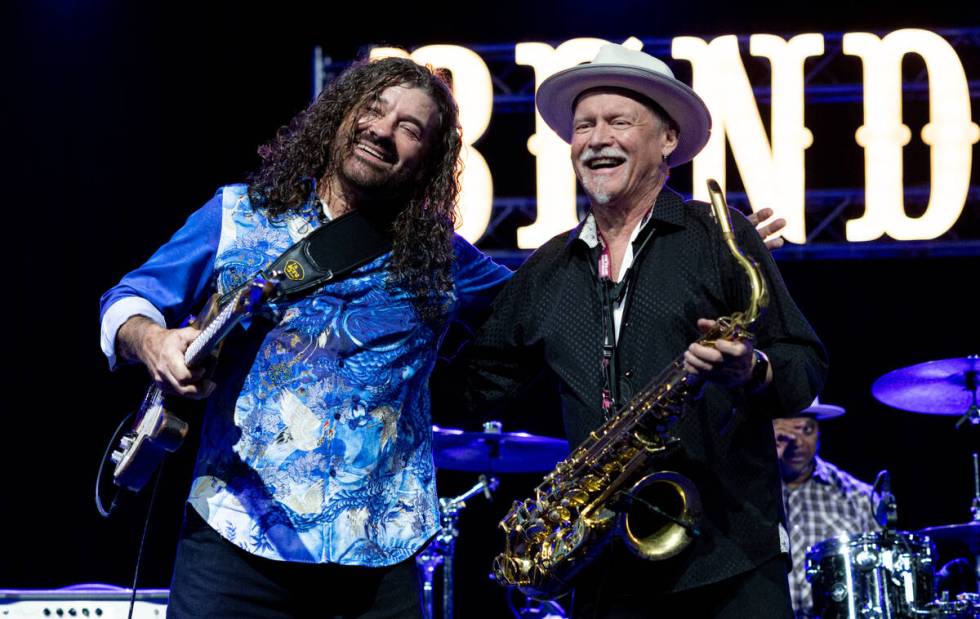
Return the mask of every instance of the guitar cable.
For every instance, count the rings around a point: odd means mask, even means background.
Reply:
[[[129,422],[133,417],[134,413],[129,413],[122,420],[114,432],[107,445],[99,465],[97,475],[95,482],[95,502],[97,510],[102,517],[108,518],[118,506],[122,490],[117,490],[108,509],[106,509],[102,501],[101,490],[106,463],[110,458],[111,453],[115,445],[117,445],[124,428],[128,427]]]
[[[158,490],[163,473],[165,462],[162,460],[156,472],[143,529],[140,539],[139,546],[134,569],[129,608],[127,619],[132,619],[133,615],[137,591],[138,580],[145,543],[148,536],[149,527]]]
[[[140,538],[134,570],[127,618],[132,619],[135,605],[139,575],[145,544],[161,478],[162,478],[165,462],[165,458],[157,468],[142,532]],[[125,491],[121,489],[117,490],[108,509],[104,507],[100,491],[104,474],[106,461],[110,459],[111,451],[117,443],[123,431],[128,425],[134,414],[130,413],[121,421],[109,442],[104,453],[98,469],[95,487],[95,501],[98,512],[107,519],[118,506]]]

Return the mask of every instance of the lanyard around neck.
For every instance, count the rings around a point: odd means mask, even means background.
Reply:
[[[646,235],[641,231],[642,239],[639,247],[635,248],[632,262],[619,282],[612,282],[611,253],[597,226],[596,230],[599,243],[599,250],[596,262],[596,284],[599,297],[602,317],[603,337],[601,364],[604,380],[602,392],[602,407],[603,415],[607,420],[622,405],[618,377],[617,341],[615,323],[615,307],[623,302],[633,276],[634,268],[643,250],[654,234],[653,228]]]

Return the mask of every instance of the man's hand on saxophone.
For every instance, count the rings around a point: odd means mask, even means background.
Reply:
[[[705,346],[696,342],[691,344],[684,354],[684,368],[688,373],[698,375],[707,380],[729,388],[748,386],[753,391],[762,389],[772,381],[772,368],[763,352],[755,350],[751,341],[718,339],[713,346]],[[715,326],[716,321],[702,318],[697,324],[700,331],[705,334]]]

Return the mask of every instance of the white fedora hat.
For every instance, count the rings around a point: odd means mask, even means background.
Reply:
[[[822,404],[817,396],[811,405],[800,412],[798,416],[811,416],[819,421],[840,416],[845,414],[845,409],[840,406],[828,404]]]
[[[605,44],[592,61],[559,72],[546,79],[539,87],[536,96],[537,109],[547,124],[567,143],[571,140],[575,99],[586,90],[602,87],[616,87],[636,92],[659,104],[679,127],[678,146],[670,157],[671,165],[679,165],[691,160],[707,144],[711,127],[711,116],[703,100],[687,85],[676,79],[665,63],[645,53],[628,49],[620,45]]]

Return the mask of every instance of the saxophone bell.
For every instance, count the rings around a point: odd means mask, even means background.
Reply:
[[[627,546],[637,557],[648,560],[663,560],[681,553],[700,533],[698,527],[702,514],[700,495],[695,485],[687,477],[671,471],[660,471],[643,477],[621,496],[624,507],[619,514],[619,532]]]

